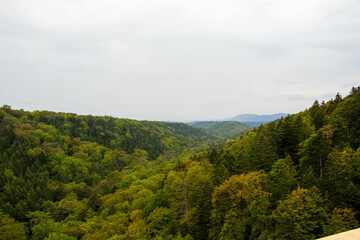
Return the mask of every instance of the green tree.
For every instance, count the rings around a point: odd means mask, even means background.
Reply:
[[[47,238],[49,235],[49,234],[57,232],[60,230],[60,223],[56,222],[53,221],[55,220],[49,219],[51,220],[40,222],[39,224],[35,225],[31,228],[32,234],[31,240],[39,240]]]
[[[332,152],[329,155],[328,159],[327,164],[325,168],[324,180],[326,184],[326,188],[334,205],[340,205],[346,199],[341,199],[345,196],[338,194],[356,179],[357,173],[356,171],[359,166],[360,168],[360,162],[357,161],[356,157],[353,157],[354,153],[350,147],[346,147],[342,152],[338,148],[334,148]]]
[[[52,232],[54,233],[50,233],[48,237],[44,238],[44,240],[76,240],[77,238],[69,236],[65,234],[56,232]]]
[[[320,195],[319,190],[314,187],[310,190],[304,189],[300,189],[294,190],[283,202],[282,200],[273,212],[271,216],[271,223],[263,235],[263,237],[267,235],[267,239],[292,239],[296,240],[309,239],[314,239],[322,235],[324,225],[327,218],[326,212],[324,208],[324,203],[322,198]]]
[[[331,125],[327,125],[319,130],[316,134],[312,134],[307,140],[302,143],[302,146],[300,164],[302,171],[306,171],[310,166],[318,177],[323,177],[323,172],[327,161],[328,155],[331,152],[332,142],[331,140],[333,131]]]
[[[175,215],[171,209],[162,207],[157,207],[150,213],[147,219],[149,223],[150,230],[151,232],[151,236],[154,237],[156,236],[165,239],[172,235],[174,233],[175,227]]]
[[[0,239],[4,239],[10,240],[14,239],[15,240],[23,240],[27,239],[26,233],[26,229],[24,224],[18,222],[14,219],[5,214],[0,211]]]
[[[207,239],[210,222],[211,198],[211,194],[213,190],[212,173],[208,170],[202,165],[196,162],[192,162],[186,174],[185,180],[187,184],[187,194],[189,209],[182,224],[185,229],[183,236],[189,234],[195,239]]]
[[[271,186],[272,199],[276,201],[282,199],[289,194],[297,187],[297,180],[298,172],[292,162],[292,160],[289,156],[284,159],[280,159],[272,165],[272,169],[269,174],[269,178]]]
[[[350,230],[360,227],[358,222],[355,218],[355,213],[350,209],[344,208],[346,209],[336,208],[335,208],[327,224],[324,228],[324,236],[332,235]]]
[[[228,239],[234,237],[234,233],[236,233],[236,239],[256,239],[264,228],[266,221],[266,216],[268,212],[270,203],[269,198],[271,194],[263,190],[262,183],[266,180],[267,176],[261,172],[252,172],[248,174],[235,175],[215,189],[212,196],[212,204],[213,208],[211,216],[211,220],[210,239]]]
[[[143,213],[142,212],[138,210],[134,210],[131,214],[130,216],[131,222],[125,234],[125,239],[134,240],[144,240],[149,239],[150,235],[150,229],[145,220],[143,217]]]

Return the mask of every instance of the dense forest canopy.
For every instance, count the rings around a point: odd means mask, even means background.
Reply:
[[[215,135],[225,138],[235,138],[243,134],[252,127],[243,123],[238,122],[234,121],[205,121],[201,122],[196,122],[190,123],[188,124],[194,127],[206,129],[206,130]]]
[[[223,239],[313,239],[359,227],[360,212],[360,88],[353,88],[348,96],[343,98],[339,95],[326,103],[317,101],[307,110],[258,127],[247,132],[244,136],[219,144],[219,138],[204,130],[178,123],[139,121],[106,117],[82,116],[70,113],[57,113],[45,111],[26,112],[4,105],[0,110],[0,239]]]

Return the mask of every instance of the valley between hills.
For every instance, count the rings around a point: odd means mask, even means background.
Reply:
[[[271,119],[252,121],[240,117],[227,120],[183,123],[136,120],[46,111],[28,111],[13,109],[5,104],[0,110],[0,239],[60,239],[64,240],[89,239],[172,239],[176,240],[207,239],[315,239],[360,227],[360,87],[353,87],[348,95],[343,97],[338,94],[328,102],[316,102],[306,110],[293,115],[283,114]]]

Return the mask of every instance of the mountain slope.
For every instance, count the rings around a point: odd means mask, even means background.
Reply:
[[[358,201],[360,194],[360,88],[353,88],[348,96],[343,98],[338,94],[333,100],[321,104],[317,101],[307,110],[264,125],[246,133],[245,136],[228,143],[225,147],[200,154],[195,158],[199,161],[208,161],[213,164],[215,175],[214,182],[220,186],[214,189],[212,201],[215,208],[212,212],[211,222],[220,226],[210,229],[210,236],[229,234],[238,230],[235,225],[229,228],[228,221],[229,214],[241,214],[242,210],[237,211],[230,207],[224,207],[224,202],[229,202],[239,207],[253,211],[254,203],[261,204],[275,204],[268,211],[272,212],[266,229],[260,231],[253,225],[241,231],[245,239],[257,234],[263,239],[310,239],[328,235],[358,227],[360,218],[360,206]],[[258,219],[250,217],[248,221],[253,221],[259,224],[266,224]],[[231,195],[234,191],[236,198],[242,197],[240,201],[233,201]],[[250,193],[246,193],[250,185],[253,189]],[[258,196],[253,199],[247,194],[252,194]],[[299,233],[299,225],[302,230],[307,232]],[[267,211],[265,207],[259,211]],[[313,225],[309,229],[309,221]],[[227,232],[222,232],[225,227]]]
[[[199,128],[203,128],[205,129],[219,122],[217,121],[193,121],[195,122],[191,122],[187,123],[188,125]]]
[[[208,132],[198,128],[195,128],[183,123],[176,123],[149,121],[141,121],[126,119],[121,119],[107,116],[103,117],[92,116],[90,115],[84,116],[71,113],[58,113],[47,111],[40,111],[28,112],[21,110],[14,110],[7,106],[1,108],[0,117],[0,121],[4,118],[13,118],[17,126],[23,124],[29,124],[36,129],[45,124],[59,132],[59,134],[74,138],[78,138],[82,141],[89,141],[94,142],[114,150],[123,150],[131,154],[136,149],[142,149],[147,151],[151,159],[154,159],[165,152],[170,151],[179,153],[180,148],[195,146],[201,146],[203,143],[218,140],[218,138]]]
[[[267,115],[247,114],[241,114],[234,117],[219,121],[195,121],[187,123],[188,124],[195,127],[205,128],[205,129],[216,123],[221,122],[239,122],[243,124],[244,125],[252,127],[256,127],[269,122],[280,119],[289,115],[290,114],[282,113],[279,113],[275,114]]]
[[[312,107],[307,110],[261,126],[251,130],[241,137],[209,149],[213,136],[203,130],[184,125],[138,121],[47,112],[26,112],[5,106],[0,110],[0,239],[176,239],[180,240],[199,239],[314,239],[359,227],[360,213],[360,88],[353,88],[350,95],[343,98],[339,95],[329,102],[320,104],[316,100]]]
[[[276,114],[266,115],[248,114],[241,114],[236,116],[232,118],[226,119],[229,121],[248,122],[260,122],[264,123],[276,120],[282,118],[280,117],[285,117],[289,114],[283,113],[278,113]]]
[[[247,132],[245,131],[251,128],[251,127],[242,123],[234,121],[220,121],[222,122],[212,121],[199,122],[201,121],[197,122],[189,123],[193,125],[192,126],[205,129],[212,133],[212,134],[226,138]]]

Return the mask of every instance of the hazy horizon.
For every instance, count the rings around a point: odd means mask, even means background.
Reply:
[[[88,1],[2,0],[0,6],[0,105],[8,104],[15,109],[69,112],[86,115],[110,116],[142,120],[177,121],[184,122],[230,118],[240,114],[251,113],[265,115],[280,113],[296,113],[311,107],[314,101],[328,101],[338,93],[346,97],[352,86],[359,86],[360,72],[360,1],[354,0],[311,0],[299,1],[289,0],[223,1],[185,0],[168,1],[162,0]]]

